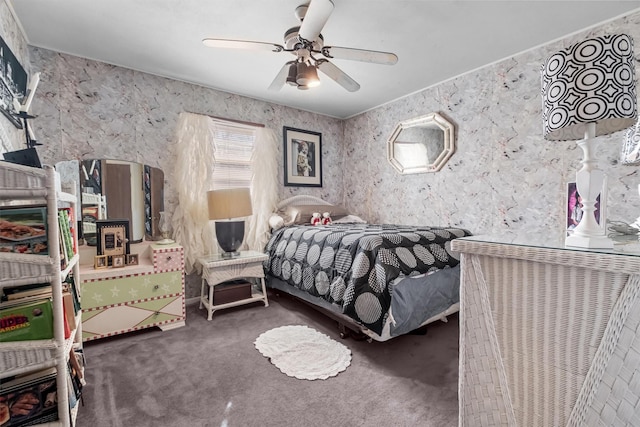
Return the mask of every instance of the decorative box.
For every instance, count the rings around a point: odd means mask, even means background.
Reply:
[[[251,283],[245,280],[234,280],[219,284],[214,287],[213,304],[218,305],[224,304],[240,300],[251,298]]]

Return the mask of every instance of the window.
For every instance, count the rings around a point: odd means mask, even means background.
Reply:
[[[217,252],[217,245],[213,236],[213,230],[206,214],[208,210],[207,191],[231,188],[252,188],[259,197],[252,201],[252,216],[248,217],[249,225],[246,230],[246,245],[253,250],[262,250],[268,237],[269,229],[268,219],[277,203],[278,191],[277,155],[278,151],[278,141],[274,131],[255,124],[239,123],[198,114],[182,112],[179,119],[176,137],[175,184],[178,202],[172,216],[175,238],[185,249],[185,270],[189,273],[199,270],[195,262],[200,256]]]
[[[213,182],[211,188],[215,190],[231,188],[236,188],[251,187],[252,170],[251,169],[251,161],[255,140],[255,129],[242,125],[216,120],[213,130],[214,142]]]

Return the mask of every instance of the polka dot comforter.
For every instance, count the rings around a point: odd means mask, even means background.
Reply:
[[[274,230],[266,248],[270,258],[264,263],[267,274],[310,294],[341,306],[343,313],[380,335],[388,313],[391,301],[389,284],[399,277],[415,275],[457,265],[459,261],[458,254],[450,250],[450,243],[452,239],[472,235],[469,231],[459,228],[441,227],[359,224],[335,224],[324,226],[296,225]]]

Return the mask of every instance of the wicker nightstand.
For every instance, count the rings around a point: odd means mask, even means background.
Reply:
[[[265,306],[268,307],[268,302],[264,277],[263,262],[269,257],[265,254],[260,252],[250,251],[242,251],[239,256],[231,258],[223,258],[218,255],[214,255],[201,258],[198,261],[203,265],[200,304],[200,309],[206,307],[208,314],[207,319],[211,321],[214,311],[226,308],[247,304],[258,301],[263,301]],[[259,289],[252,285],[251,297],[235,301],[222,304],[214,305],[214,289],[217,284],[240,278],[247,279],[254,279],[259,285]],[[208,284],[208,292],[205,291]]]

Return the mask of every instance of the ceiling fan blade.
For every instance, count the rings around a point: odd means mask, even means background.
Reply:
[[[234,40],[224,39],[206,38],[202,41],[205,46],[219,48],[226,48],[241,49],[280,52],[284,50],[284,47],[280,45],[272,43],[250,41]]]
[[[349,91],[352,92],[358,91],[360,89],[360,85],[354,80],[332,63],[323,59],[321,59],[316,62],[317,68],[321,70],[325,74],[332,79]]]
[[[387,65],[393,65],[397,63],[398,58],[394,53],[367,50],[348,48],[331,46],[327,46],[322,48],[321,52],[325,57],[332,58],[352,60]]]
[[[291,61],[286,63],[285,63],[276,76],[268,88],[268,90],[273,91],[279,91],[284,85],[286,81],[288,74],[290,65],[296,61]]]
[[[313,42],[318,37],[332,12],[334,6],[331,0],[311,0],[299,30],[299,37],[311,42]]]

